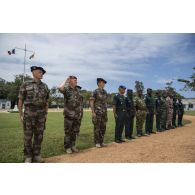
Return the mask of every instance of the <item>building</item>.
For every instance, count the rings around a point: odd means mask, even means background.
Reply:
[[[187,111],[195,110],[195,98],[184,98],[186,99],[182,99],[182,101],[184,105],[184,110]]]
[[[0,110],[7,110],[11,109],[11,101],[9,100],[4,99],[0,99]]]

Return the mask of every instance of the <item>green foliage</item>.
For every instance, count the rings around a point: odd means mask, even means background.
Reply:
[[[184,88],[182,90],[186,91],[191,90],[191,91],[195,91],[195,73],[193,73],[189,78],[189,80],[183,79],[178,79],[178,82],[180,82],[184,84]],[[192,69],[195,70],[195,67]]]

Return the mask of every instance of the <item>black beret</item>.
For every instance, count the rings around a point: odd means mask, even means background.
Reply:
[[[101,81],[103,81],[106,85],[107,81],[102,78],[97,78],[97,83],[99,83]]]
[[[131,89],[127,89],[127,92],[129,92],[133,93],[133,90]]]
[[[44,75],[46,72],[42,67],[36,66],[32,66],[31,68],[31,72],[33,72],[35,70],[41,70],[43,73]]]
[[[119,88],[125,89],[127,88],[123,85],[120,85]]]

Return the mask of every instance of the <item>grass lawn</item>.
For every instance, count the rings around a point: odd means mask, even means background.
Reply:
[[[23,131],[20,124],[19,119],[18,113],[0,113],[0,162],[23,162]],[[42,157],[48,157],[57,155],[64,154],[63,144],[64,140],[63,121],[63,116],[61,112],[49,112],[48,116],[45,133],[44,134],[44,138],[42,146]],[[94,147],[93,138],[93,126],[91,120],[91,112],[84,112],[84,115],[80,132],[80,134],[77,140],[77,145],[79,149],[84,149]],[[113,114],[110,110],[108,113],[108,118],[107,129],[105,137],[105,143],[113,142],[114,136],[114,127],[115,123],[114,122]],[[191,122],[189,121],[184,121],[184,124]],[[134,135],[135,133],[135,127],[134,129]]]
[[[185,115],[190,115],[195,116],[195,111],[185,111]]]

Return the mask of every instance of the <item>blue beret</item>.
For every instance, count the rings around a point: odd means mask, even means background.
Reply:
[[[106,85],[107,81],[102,78],[97,78],[97,83],[99,83],[101,81],[103,81]]]

